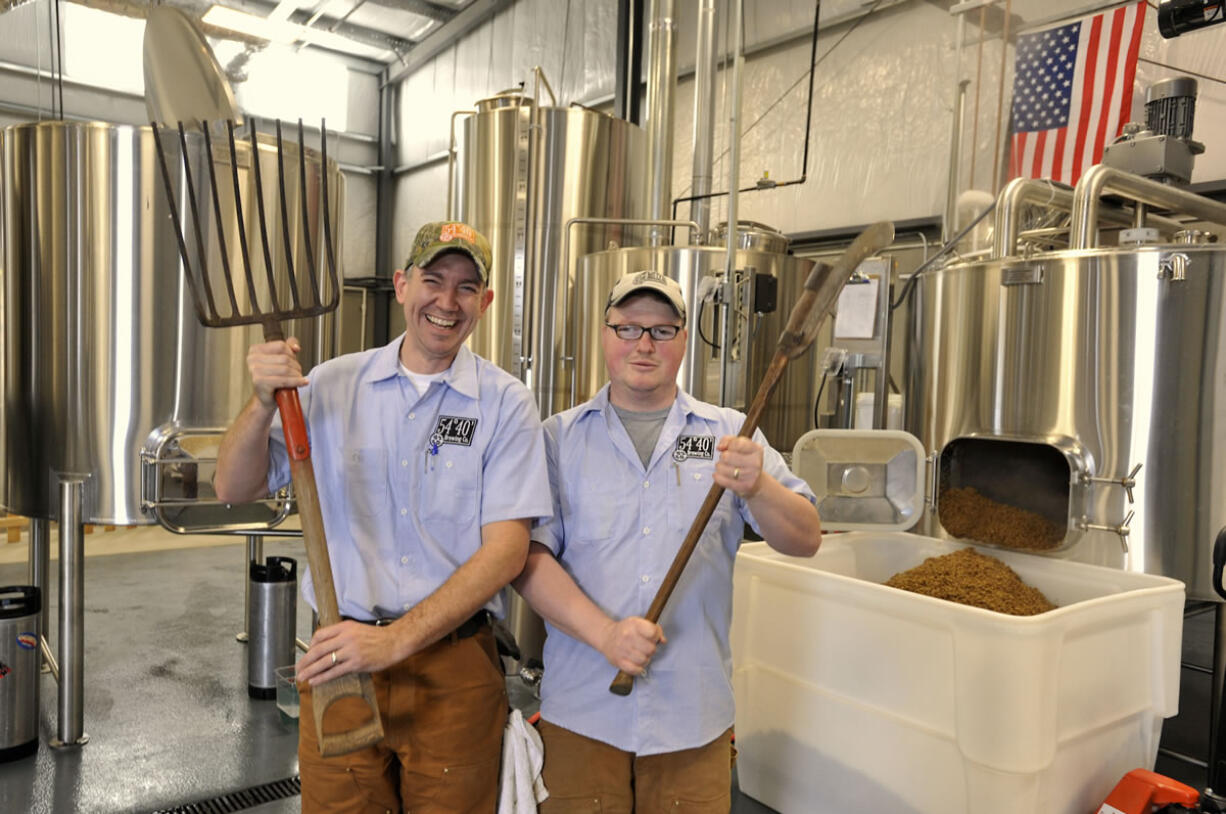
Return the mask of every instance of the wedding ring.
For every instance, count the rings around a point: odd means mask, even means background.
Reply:
[[[740,470],[739,467],[738,468],[734,468],[733,479],[739,479]]]
[[[337,656],[336,651],[332,651],[331,656],[331,662],[334,667],[337,663]]]

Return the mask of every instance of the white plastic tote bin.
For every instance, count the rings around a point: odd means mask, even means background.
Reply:
[[[1177,713],[1184,586],[1176,580],[1007,551],[991,551],[1060,607],[1033,617],[1008,616],[880,585],[894,574],[963,546],[900,532],[855,532],[828,536],[813,559],[785,558],[761,543],[743,545],[736,562],[732,638],[740,790],[785,814],[868,812],[943,814],[1081,814],[1093,810],[1127,770],[1153,767],[1163,719]]]

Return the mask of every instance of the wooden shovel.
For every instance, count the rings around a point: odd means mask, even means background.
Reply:
[[[831,267],[819,262],[807,278],[802,295],[794,307],[778,342],[775,353],[752,402],[738,436],[750,438],[757,428],[769,397],[789,361],[807,350],[851,275],[863,260],[890,244],[894,237],[894,226],[888,222],[880,222],[863,231]],[[722,486],[713,483],[644,618],[653,623],[658,622],[664,608],[725,490]],[[624,696],[633,690],[634,676],[620,670],[609,688],[613,694]]]

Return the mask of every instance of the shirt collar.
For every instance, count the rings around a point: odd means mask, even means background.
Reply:
[[[708,421],[719,421],[721,417],[720,410],[717,406],[704,402],[692,396],[679,388],[674,404],[674,408],[680,411],[683,418],[687,418],[691,414]],[[598,412],[603,413],[612,408],[609,398],[610,385],[606,383],[594,397],[580,407],[580,416],[590,412]]]
[[[471,399],[477,400],[479,391],[476,357],[467,346],[462,345],[452,363],[441,380],[455,391]],[[380,382],[400,375],[399,352],[406,335],[402,333],[399,337],[376,351],[362,378],[363,383]]]

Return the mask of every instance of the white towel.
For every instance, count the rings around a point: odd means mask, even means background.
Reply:
[[[543,743],[535,728],[526,722],[519,710],[511,710],[504,732],[498,814],[535,814],[538,804],[549,797],[542,778],[543,756]]]

